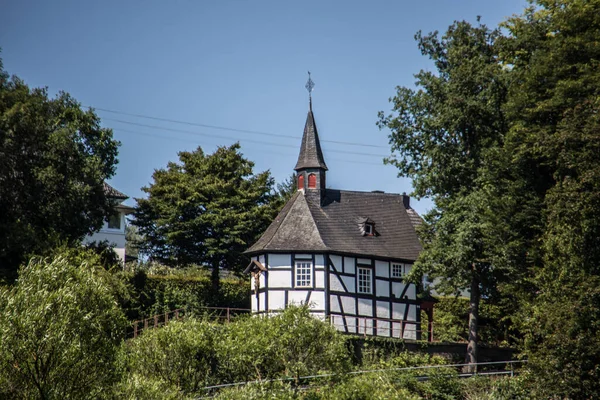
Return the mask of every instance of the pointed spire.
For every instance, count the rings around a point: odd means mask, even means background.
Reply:
[[[309,78],[305,86],[309,93],[309,109],[304,129],[300,151],[297,163],[294,169],[297,171],[306,168],[320,168],[326,170],[328,169],[324,160],[321,148],[316,125],[312,109],[312,100],[311,93],[314,87],[314,83],[310,77],[310,71],[309,74]]]

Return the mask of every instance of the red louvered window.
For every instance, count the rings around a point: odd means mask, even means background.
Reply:
[[[316,189],[316,175],[314,174],[309,174],[308,179],[308,188],[314,189],[315,187]]]
[[[301,173],[298,177],[297,186],[298,184],[298,189],[304,189],[304,177]]]

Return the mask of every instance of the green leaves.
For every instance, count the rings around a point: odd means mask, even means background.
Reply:
[[[57,241],[79,241],[87,234],[99,229],[112,208],[103,192],[103,181],[114,175],[119,143],[112,138],[112,133],[109,129],[101,128],[99,118],[90,110],[84,111],[76,101],[63,91],[55,99],[50,99],[46,89],[31,89],[17,77],[10,78],[0,69],[0,210],[0,264],[7,273],[15,272],[27,254],[35,253],[39,254],[53,247]]]
[[[266,228],[278,210],[273,206],[276,197],[272,191],[274,182],[268,171],[257,174],[253,173],[253,163],[241,156],[239,143],[228,147],[220,147],[212,154],[206,156],[200,147],[194,152],[179,152],[180,163],[169,163],[166,169],[158,170],[153,174],[154,184],[142,190],[149,194],[147,199],[139,199],[134,223],[143,237],[140,248],[152,258],[172,266],[194,264],[209,266],[215,271],[222,269],[238,271],[243,267],[241,254]]]
[[[74,399],[94,397],[118,379],[114,366],[119,343],[123,339],[127,322],[115,299],[114,281],[100,265],[98,259],[90,253],[90,262],[77,262],[77,257],[65,254],[49,259],[34,259],[21,269],[18,283],[9,290],[0,292],[0,393],[17,398],[55,398]]]

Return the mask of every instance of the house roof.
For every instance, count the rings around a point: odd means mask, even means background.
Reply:
[[[306,121],[299,155],[297,163],[294,169],[297,171],[306,168],[321,168],[326,170],[328,169],[324,160],[321,148],[314,116],[311,108],[308,113]]]
[[[349,191],[326,189],[322,202],[318,196],[298,191],[283,208],[277,217],[257,242],[246,253],[294,251],[319,252],[327,251],[405,260],[416,260],[421,249],[421,245],[416,235],[415,226],[421,218],[408,206],[408,197],[397,194]],[[356,222],[366,217],[376,225],[377,235],[371,236],[364,236]]]
[[[108,183],[104,182],[104,192],[107,197],[117,199],[122,199],[124,200],[129,198],[128,196],[112,187]]]

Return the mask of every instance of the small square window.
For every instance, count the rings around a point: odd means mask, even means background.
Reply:
[[[358,267],[358,293],[368,294],[372,294],[372,281],[371,277],[372,271],[368,268],[362,268]]]
[[[295,263],[295,287],[312,287],[312,262],[306,261],[299,261]]]
[[[393,263],[391,266],[392,270],[391,273],[393,278],[401,278],[406,275],[407,275],[410,269],[410,266],[405,264],[397,264]]]
[[[365,234],[368,235],[373,235],[374,233],[373,225],[368,223],[366,223],[365,226]]]
[[[119,213],[115,213],[108,217],[108,228],[111,229],[121,229],[121,214]]]

